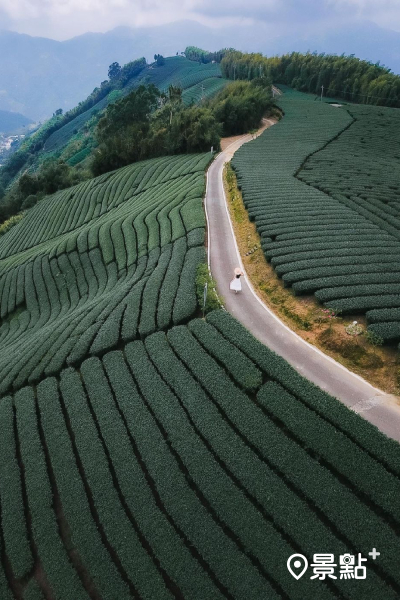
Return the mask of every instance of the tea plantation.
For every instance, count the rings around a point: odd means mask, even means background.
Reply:
[[[400,596],[398,553],[400,530],[400,448],[374,427],[298,375],[285,361],[262,345],[223,309],[199,318],[195,287],[196,268],[204,259],[204,174],[210,155],[188,155],[151,160],[129,166],[43,199],[0,242],[0,600],[103,600],[184,598],[188,600],[237,599],[241,600],[374,599],[394,600]],[[311,564],[314,552],[340,554],[350,552],[367,558],[367,579],[311,580],[311,570],[298,582],[287,572],[286,561],[294,553],[303,553]],[[382,556],[374,562],[368,554],[375,546]]]
[[[255,220],[265,255],[282,279],[297,294],[313,293],[319,301],[341,314],[366,314],[372,331],[387,341],[400,340],[400,176],[398,167],[400,158],[400,115],[399,110],[372,106],[346,105],[339,107],[314,101],[312,96],[287,92],[280,102],[285,118],[266,134],[239,150],[233,160],[250,218]]]
[[[219,91],[226,84],[227,80],[222,79],[219,63],[198,64],[181,56],[176,57],[169,57],[165,59],[165,64],[160,66],[150,65],[144,68],[139,74],[134,77],[116,94],[112,92],[87,111],[79,115],[49,136],[44,145],[44,152],[49,153],[58,152],[64,148],[74,136],[82,132],[84,128],[95,115],[101,112],[112,102],[127,95],[141,84],[154,84],[162,91],[166,91],[170,85],[178,86],[184,90],[184,100],[188,105],[193,98],[194,103],[201,99],[201,82],[204,82],[205,90],[204,97],[210,97]]]

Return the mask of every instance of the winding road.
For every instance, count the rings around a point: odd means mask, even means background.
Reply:
[[[240,256],[227,206],[223,182],[223,165],[230,160],[237,149],[243,144],[252,140],[254,136],[244,135],[234,141],[218,155],[209,168],[207,175],[207,188],[205,202],[208,230],[208,262],[213,276],[217,283],[217,291],[224,301],[226,309],[252,333],[260,341],[285,359],[302,375],[336,398],[340,400],[350,408],[375,425],[388,436],[400,442],[400,405],[397,398],[374,387],[359,376],[351,372],[315,347],[304,340],[289,328],[263,303],[254,290],[247,276]],[[242,280],[242,292],[237,294],[230,291],[229,286],[236,266],[241,266],[244,273]],[[271,120],[268,125],[274,124]]]

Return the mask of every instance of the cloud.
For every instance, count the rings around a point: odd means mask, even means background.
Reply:
[[[368,20],[382,27],[398,31],[400,31],[400,4],[398,0],[327,0],[327,10],[331,9],[336,12],[344,15],[349,14],[354,18]]]
[[[139,27],[162,24],[184,19],[193,19],[203,24],[214,26],[226,26],[238,22],[242,19],[251,23],[252,14],[259,16],[261,10],[262,14],[270,15],[277,12],[278,0],[249,0],[244,8],[241,0],[234,0],[229,4],[224,0],[217,4],[214,0],[0,0],[0,12],[7,17],[6,27],[20,32],[62,39],[88,31],[105,31],[120,25]],[[0,23],[0,29],[5,27]]]
[[[400,30],[400,4],[398,0],[360,0],[247,0],[186,0],[0,0],[0,28],[6,28],[29,34],[63,39],[89,31],[106,31],[120,25],[139,27],[162,24],[184,19],[192,19],[209,26],[224,27],[242,22],[246,24],[263,23],[277,34],[297,30],[297,36],[321,23],[326,27],[358,19],[367,19],[387,28]]]

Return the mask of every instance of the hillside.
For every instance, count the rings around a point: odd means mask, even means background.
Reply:
[[[400,139],[397,134],[400,116],[397,109],[356,105],[333,107],[328,103],[315,102],[312,96],[288,90],[279,102],[285,114],[284,119],[272,130],[238,152],[233,161],[249,217],[255,221],[264,253],[286,285],[291,286],[296,295],[314,293],[317,300],[340,315],[365,314],[370,324],[369,330],[386,341],[399,341],[400,281],[398,271],[400,244],[398,154]]]
[[[203,195],[209,154],[158,158],[122,168],[41,200],[0,242],[1,352],[0,373],[0,488],[1,518],[0,593],[2,599],[60,598],[64,600],[132,598],[244,599],[261,600],[284,597],[299,600],[307,598],[363,600],[367,597],[398,598],[400,583],[396,554],[400,490],[400,448],[353,412],[300,377],[286,362],[259,343],[224,310],[211,311],[203,321],[196,296],[196,268],[205,261]],[[368,562],[368,580],[320,582],[306,578],[297,583],[288,573],[285,561],[296,551],[311,557],[316,548],[340,555],[353,548],[367,556],[372,542],[385,551],[385,562]]]
[[[66,114],[55,116],[49,120],[22,144],[2,173],[7,185],[27,169],[32,173],[36,172],[47,159],[53,160],[59,158],[70,166],[86,168],[87,164],[85,160],[90,156],[97,144],[95,137],[95,128],[108,106],[127,96],[141,85],[155,84],[160,91],[166,91],[171,84],[183,89],[183,102],[187,106],[191,103],[200,103],[202,99],[210,98],[223,88],[228,81],[222,78],[219,63],[200,64],[181,56],[167,57],[160,66],[155,63],[147,64],[143,58],[127,64],[122,69],[122,78],[108,81],[100,87],[95,89],[89,97]]]
[[[284,293],[315,307],[330,336],[337,313],[368,324],[371,345],[379,340],[398,345],[400,316],[399,109],[336,101],[286,88],[279,98],[272,99],[270,69],[300,88],[307,78],[303,65],[338,64],[347,75],[354,66],[372,74],[356,90],[371,89],[380,77],[395,84],[389,96],[372,99],[397,104],[397,78],[377,67],[350,58],[312,55],[272,58],[222,51],[224,59],[206,64],[180,56],[132,61],[119,70],[69,113],[57,114],[27,139],[1,170],[9,187],[2,198],[11,215],[0,227],[0,600],[312,600],[397,600],[400,595],[398,548],[400,529],[400,446],[359,415],[365,410],[385,408],[377,389],[349,406],[326,393],[330,379],[321,377],[323,390],[301,376],[306,371],[287,355],[290,344],[303,351],[292,331],[282,342],[282,357],[272,351],[271,337],[285,324],[256,318],[245,309],[246,287],[237,295],[229,290],[233,267],[220,212],[205,215],[204,198],[224,212],[234,246],[248,244],[248,264],[264,256],[271,272],[257,284],[261,293],[272,281],[275,307]],[[236,144],[247,140],[234,156],[223,193],[224,152],[206,173],[223,136],[225,144],[243,132]],[[319,552],[333,556],[334,577],[315,578]],[[353,554],[366,577],[343,577],[343,554]],[[299,553],[308,564],[307,575],[298,581],[287,568],[288,560]],[[241,238],[234,238],[235,199],[243,203],[238,219],[249,228]],[[222,277],[210,273],[211,248],[220,256]],[[340,72],[332,70],[324,74],[330,90],[339,89]],[[240,322],[245,311],[255,334],[262,328],[265,347]],[[272,126],[255,138],[261,118]],[[205,51],[192,47],[189,54],[195,59]],[[215,234],[225,245],[225,255],[215,242]],[[315,371],[323,361],[316,351]]]
[[[140,85],[153,83],[162,91],[166,91],[170,85],[177,85],[185,91],[189,103],[191,99],[190,95],[193,87],[193,101],[198,97],[198,85],[205,81],[204,88],[208,89],[214,82],[218,85],[214,90],[211,86],[211,92],[215,93],[222,81],[214,81],[221,78],[221,72],[218,64],[212,64],[200,65],[183,57],[179,56],[166,58],[164,65],[159,66],[149,65],[127,83],[116,95],[111,92],[103,99],[88,110],[78,116],[52,134],[46,141],[44,145],[44,153],[58,153],[67,147],[68,143],[75,137],[75,141],[81,139],[85,126],[94,115],[98,115],[112,102],[125,96]],[[72,156],[70,160],[74,160]]]
[[[0,371],[0,393],[53,373],[54,366],[79,362],[90,348],[102,352],[117,343],[120,332],[125,341],[154,332],[158,322],[164,327],[190,316],[195,309],[196,299],[193,284],[197,262],[201,263],[204,220],[201,208],[205,166],[210,158],[205,155],[192,155],[187,158],[181,157],[156,160],[123,169],[59,193],[40,202],[25,218],[0,240],[0,256],[4,293],[1,304],[2,326],[0,330],[3,349],[7,348]],[[140,299],[143,287],[150,276],[148,290],[141,304]],[[23,287],[15,275],[25,270]],[[177,275],[181,269],[188,275],[179,282]],[[32,324],[32,314],[38,316],[38,324]],[[164,290],[159,292],[165,276]],[[177,294],[177,300],[173,313],[173,302]]]

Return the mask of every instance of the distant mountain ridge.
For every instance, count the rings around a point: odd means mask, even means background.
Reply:
[[[12,133],[17,130],[32,123],[32,120],[19,113],[7,111],[0,110],[0,134],[5,134]]]
[[[99,82],[107,78],[107,66],[116,60],[123,64],[142,56],[151,59],[156,52],[169,57],[183,51],[189,44],[212,50],[224,47],[234,47],[240,50],[272,55],[295,51],[303,52],[310,51],[343,54],[354,54],[359,58],[383,63],[396,73],[400,73],[400,34],[393,31],[385,30],[367,21],[358,24],[350,23],[339,31],[334,30],[299,34],[297,41],[291,34],[273,38],[262,22],[252,25],[231,26],[221,29],[207,27],[193,21],[181,21],[165,25],[136,29],[120,27],[106,33],[88,33],[63,42],[0,30],[0,109],[22,113],[35,120],[43,120],[51,116],[56,109],[61,108],[65,111],[77,105],[82,98],[88,95]]]

